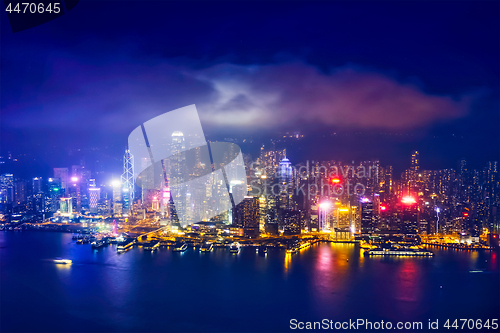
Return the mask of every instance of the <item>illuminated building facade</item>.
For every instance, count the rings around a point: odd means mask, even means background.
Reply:
[[[96,187],[90,187],[89,190],[89,208],[91,213],[98,213],[98,206],[100,198],[100,188]]]
[[[69,172],[68,168],[54,168],[54,178],[59,179],[60,184],[62,189],[65,190],[68,188]]]
[[[62,197],[64,198],[60,198],[60,215],[69,217],[70,216],[73,214],[73,201],[71,197]]]
[[[134,158],[129,149],[127,149],[124,154],[123,159],[123,173],[121,177],[122,185],[124,192],[128,192],[128,201],[133,202],[135,194],[134,166]],[[129,205],[127,205],[127,211]]]
[[[374,222],[374,206],[373,201],[366,198],[362,198],[360,203],[361,217],[361,236],[367,236],[372,235],[375,229]]]
[[[259,234],[259,198],[256,197],[246,196],[243,201],[238,204],[234,209],[233,216],[233,225],[236,225],[238,227],[243,228],[245,236],[250,237],[257,237]]]
[[[9,204],[11,204],[14,200],[14,179],[13,174],[4,174],[0,176],[0,203]]]

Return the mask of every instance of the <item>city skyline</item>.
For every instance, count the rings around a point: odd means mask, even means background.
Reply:
[[[289,332],[293,330],[345,329],[438,332],[463,331],[498,332],[500,307],[500,1],[247,1],[155,1],[63,0],[23,3],[4,0],[0,34],[0,332]]]

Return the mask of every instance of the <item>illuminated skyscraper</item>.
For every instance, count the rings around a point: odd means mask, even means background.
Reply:
[[[367,198],[363,198],[360,205],[361,207],[361,235],[369,235],[373,233],[374,229],[374,221],[373,206],[373,202]]]
[[[257,197],[246,196],[243,201],[236,205],[233,215],[233,223],[240,227],[244,228],[244,232],[245,236],[256,237],[259,233],[259,201]]]
[[[54,178],[58,178],[60,180],[61,188],[65,190],[68,188],[68,176],[69,172],[68,168],[54,168]]]
[[[89,204],[90,212],[93,213],[97,213],[98,211],[98,203],[100,199],[100,188],[96,187],[90,187],[89,190]]]
[[[68,216],[72,215],[73,212],[72,207],[72,201],[73,201],[71,197],[67,197],[65,198],[60,198],[60,212],[61,216]]]
[[[281,190],[280,195],[280,209],[288,209],[292,208],[293,180],[293,171],[290,160],[286,158],[282,159],[279,165],[279,169],[278,176]],[[281,219],[283,223],[285,219]]]
[[[330,212],[332,207],[330,202],[323,202],[319,204],[318,217],[319,218],[318,222],[318,226],[319,230],[317,231],[323,231],[325,232],[330,230],[330,223],[329,218]]]
[[[123,189],[128,189],[128,196],[130,203],[132,203],[134,199],[135,195],[134,167],[134,158],[130,151],[130,150],[126,149],[123,158],[123,173],[121,177]]]
[[[171,215],[175,218],[175,216],[188,216],[186,204],[187,200],[181,199],[187,197],[187,189],[183,184],[186,179],[185,170],[186,172],[186,158],[185,153],[186,147],[184,134],[179,131],[174,131],[171,136],[172,142],[172,157],[169,158],[170,163],[169,168],[169,173],[170,177],[169,182],[176,185],[180,185],[179,191],[176,192],[176,196],[170,204],[170,211],[174,210],[177,212]],[[175,202],[174,207],[172,207],[173,202]]]
[[[34,178],[33,179],[33,194],[37,194],[42,192],[42,178],[40,177],[36,177]]]
[[[14,179],[13,174],[3,174],[0,178],[0,203],[12,203],[14,200]]]
[[[401,203],[402,206],[401,217],[400,219],[402,224],[401,227],[401,231],[406,235],[417,235],[418,231],[418,205],[415,198],[410,196],[406,196],[402,198]]]
[[[14,183],[14,199],[16,203],[20,204],[26,202],[27,198],[27,189],[28,185],[27,181],[20,179],[16,179]]]
[[[113,214],[122,214],[122,210],[123,206],[121,202],[122,198],[122,191],[121,182],[117,180],[116,180],[112,182],[113,193],[113,197],[112,204]]]

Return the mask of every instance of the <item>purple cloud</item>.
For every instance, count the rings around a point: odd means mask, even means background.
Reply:
[[[347,67],[335,69],[329,74],[321,73],[314,67],[299,62],[257,66],[245,66],[230,64],[219,64],[200,71],[155,60],[154,65],[123,62],[94,65],[71,61],[66,56],[53,62],[49,78],[32,93],[24,95],[22,100],[3,106],[4,122],[14,128],[67,129],[91,126],[97,131],[118,132],[126,134],[137,125],[166,111],[196,103],[204,123],[211,126],[252,129],[273,129],[299,124],[320,124],[365,129],[388,129],[401,130],[421,127],[441,121],[462,117],[468,113],[472,97],[465,95],[457,99],[425,93],[417,86],[401,82],[378,73]]]
[[[259,128],[300,123],[323,124],[356,128],[400,129],[418,128],[438,121],[458,118],[467,114],[471,100],[471,96],[462,96],[458,101],[451,97],[426,94],[419,87],[399,82],[382,74],[357,70],[350,68],[340,68],[327,75],[319,72],[313,67],[298,63],[262,66],[240,66],[225,64],[215,66],[204,71],[199,77],[211,83],[218,93],[214,99],[199,109],[206,109],[211,117],[206,117],[206,121],[221,125]]]

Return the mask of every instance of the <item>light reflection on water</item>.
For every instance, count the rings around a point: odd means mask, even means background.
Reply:
[[[398,320],[407,320],[464,316],[480,318],[499,312],[497,253],[436,250],[434,258],[364,257],[357,244],[315,244],[292,255],[283,250],[270,248],[267,254],[261,255],[252,247],[243,247],[237,255],[230,254],[228,249],[215,249],[207,254],[191,248],[184,252],[172,252],[172,248],[161,248],[153,253],[136,248],[122,254],[117,254],[115,245],[93,251],[89,245],[76,245],[69,234],[27,232],[22,234],[0,233],[0,242],[5,247],[0,250],[1,286],[1,319],[4,330],[39,331],[41,326],[47,331],[204,331],[288,331],[287,323],[292,315],[305,320],[364,318]],[[56,265],[46,259],[58,257],[73,259],[73,265]],[[20,315],[34,317],[33,321],[21,320]],[[485,273],[469,274],[473,268]]]

